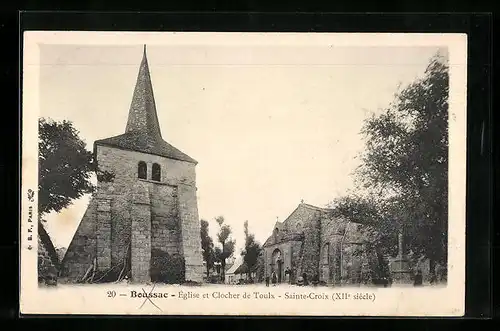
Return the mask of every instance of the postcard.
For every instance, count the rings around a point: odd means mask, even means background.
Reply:
[[[311,316],[463,316],[465,303],[465,253],[467,37],[463,34],[130,32],[28,31],[24,32],[22,79],[22,194],[20,224],[20,313],[25,314]]]

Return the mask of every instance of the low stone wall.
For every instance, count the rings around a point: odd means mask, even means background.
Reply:
[[[58,271],[58,267],[54,264],[53,259],[44,245],[39,235],[38,237],[38,280],[39,284],[50,285],[55,285],[57,282]]]

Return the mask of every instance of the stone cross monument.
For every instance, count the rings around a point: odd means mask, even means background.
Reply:
[[[405,250],[404,239],[404,227],[402,224],[399,229],[398,236],[398,254],[396,258],[392,261],[391,266],[391,272],[393,283],[398,284],[407,284],[411,282],[411,271],[409,267],[409,262],[406,256]]]

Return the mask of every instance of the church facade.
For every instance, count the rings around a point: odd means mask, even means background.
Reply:
[[[277,282],[296,283],[300,277],[305,278],[310,282],[315,280],[320,283],[333,285],[356,284],[367,282],[371,282],[373,278],[383,277],[373,274],[372,270],[379,270],[379,258],[361,231],[362,224],[332,217],[331,210],[314,206],[301,202],[296,209],[282,222],[276,222],[273,232],[263,244],[264,276],[272,279],[275,274]]]
[[[203,275],[200,229],[197,202],[195,169],[197,161],[163,140],[158,119],[145,47],[141,62],[124,134],[95,141],[94,152],[100,170],[113,174],[111,182],[98,181],[97,188],[70,244],[61,266],[60,279],[69,282],[78,282],[89,278],[89,274],[111,275],[110,280],[126,275],[131,281],[140,283],[155,280],[162,281],[162,275],[173,274],[177,275],[174,282],[192,281],[201,283]]]

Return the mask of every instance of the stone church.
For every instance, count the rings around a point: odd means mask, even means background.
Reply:
[[[334,285],[357,284],[370,281],[374,278],[380,278],[384,275],[375,275],[369,270],[380,270],[380,257],[367,244],[367,239],[359,229],[364,225],[332,217],[330,209],[313,206],[302,202],[283,222],[276,221],[273,232],[263,245],[264,277],[272,277],[272,273],[276,274],[278,282],[296,283],[299,278],[305,274],[308,281],[316,280],[321,283]]]
[[[68,282],[80,282],[91,273],[114,274],[115,278],[126,273],[130,281],[139,283],[151,281],[153,271],[157,275],[173,272],[182,276],[175,282],[201,282],[203,273],[200,228],[197,204],[195,168],[198,162],[163,140],[159,124],[145,46],[141,62],[124,133],[94,142],[94,153],[100,169],[114,175],[112,182],[99,181],[96,192],[93,196],[72,240],[62,263],[59,278]]]

